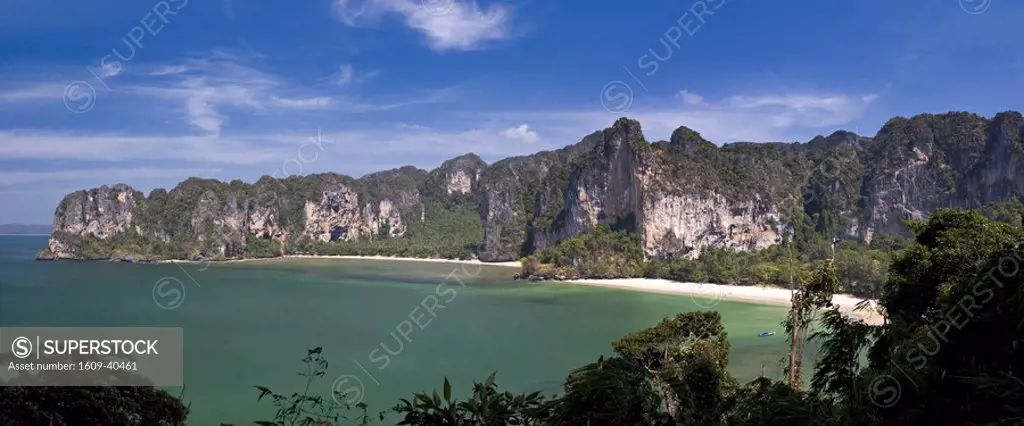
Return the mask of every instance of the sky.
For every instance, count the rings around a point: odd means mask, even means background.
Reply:
[[[717,144],[739,141],[804,141],[842,129],[872,136],[890,117],[967,110],[989,117],[1000,111],[1023,109],[1024,57],[1019,47],[1024,35],[1024,2],[1012,0],[860,0],[854,1],[668,0],[478,0],[131,0],[2,0],[0,12],[0,223],[49,224],[58,201],[68,192],[122,182],[142,191],[172,187],[189,176],[253,182],[263,175],[281,177],[330,171],[355,176],[411,164],[429,171],[447,159],[472,151],[488,162],[569,145],[625,116],[639,120],[649,141],[667,139],[673,129],[684,124]]]

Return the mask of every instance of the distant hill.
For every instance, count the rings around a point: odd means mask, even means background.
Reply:
[[[36,225],[14,224],[0,224],[0,234],[23,235],[49,235],[52,231],[52,226],[48,225]]]

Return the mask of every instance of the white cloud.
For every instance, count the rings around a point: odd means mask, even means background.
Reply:
[[[425,35],[431,48],[438,50],[471,50],[480,48],[485,42],[510,38],[514,36],[510,28],[512,11],[507,7],[500,5],[493,5],[487,8],[482,8],[474,1],[440,0],[334,0],[334,8],[339,20],[347,26],[354,27],[373,24],[384,14],[398,14],[402,16],[407,26],[419,31]]]
[[[127,87],[126,91],[136,94],[161,98],[182,102],[185,119],[192,127],[210,135],[218,136],[228,117],[220,109],[227,106],[246,108],[255,111],[262,111],[268,108],[296,110],[325,109],[333,104],[330,96],[318,96],[296,87],[280,77],[267,73],[247,64],[249,58],[222,51],[215,51],[205,57],[189,59],[182,65],[165,66],[151,75],[169,76],[177,80],[169,86],[139,85]]]
[[[396,124],[397,128],[409,130],[429,130],[430,128],[422,125],[406,123],[405,122],[401,122]]]
[[[761,107],[778,107],[800,111],[822,110],[831,111],[839,109],[853,101],[849,96],[841,95],[785,95],[751,96],[738,95],[725,99],[724,103],[730,106],[742,109],[749,109]]]
[[[0,181],[5,186],[44,182],[56,182],[69,181],[73,182],[90,181],[99,181],[111,184],[122,181],[161,178],[182,178],[190,176],[207,175],[217,173],[220,169],[180,168],[170,168],[160,169],[148,167],[146,168],[82,169],[72,170],[34,171],[18,171],[0,172]]]
[[[348,64],[341,64],[337,73],[334,75],[336,84],[340,87],[345,88],[349,88],[365,82],[379,75],[381,71],[377,70],[366,71],[358,70],[353,66]]]
[[[353,82],[354,76],[354,70],[352,66],[343,64],[339,68],[339,75],[337,80],[337,84],[343,87]]]
[[[101,161],[175,160],[202,163],[233,164],[256,164],[286,158],[287,153],[274,149],[265,142],[267,138],[259,136],[218,137],[208,136],[179,136],[123,135],[107,133],[83,135],[77,132],[65,132],[21,130],[17,131],[0,131],[0,158],[22,159]],[[300,140],[304,138],[296,135],[290,138],[275,136],[273,140]]]
[[[22,85],[0,92],[0,105],[5,104],[11,104],[49,100],[59,102],[67,88],[67,84],[47,83],[37,83],[39,84]]]
[[[686,90],[682,90],[676,94],[676,97],[682,100],[685,105],[695,106],[704,104],[704,98],[697,94],[689,92]]]
[[[159,79],[159,85],[151,83],[120,86],[124,93],[167,100],[181,103],[183,118],[191,127],[209,135],[218,136],[229,119],[226,107],[233,107],[260,113],[269,110],[303,111],[336,109],[351,112],[368,112],[383,111],[410,106],[449,101],[456,92],[453,88],[430,90],[411,96],[391,97],[377,93],[372,100],[362,100],[351,89],[343,96],[335,89],[316,86],[301,86],[277,75],[263,71],[255,65],[261,57],[253,54],[243,56],[223,51],[214,51],[203,57],[190,59],[179,65],[165,66],[155,73],[167,78]],[[342,65],[338,82],[346,81],[349,86],[376,76],[379,72],[375,71],[359,74],[352,66]],[[60,99],[61,91],[54,91],[53,99]]]
[[[122,67],[120,63],[116,62],[111,62],[100,65],[99,74],[101,78],[105,78],[112,77],[118,75],[122,71]]]
[[[526,143],[531,143],[536,142],[540,139],[536,131],[530,130],[528,124],[521,124],[521,125],[507,129],[502,132],[503,136],[508,139]]]
[[[277,106],[294,109],[318,109],[330,106],[332,102],[331,97],[319,97],[292,99],[275,97],[271,97],[271,103]]]
[[[155,76],[160,76],[175,75],[184,73],[190,70],[189,68],[183,65],[178,65],[176,66],[166,66],[146,74],[148,75]]]

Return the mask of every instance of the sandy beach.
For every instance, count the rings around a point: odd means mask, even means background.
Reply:
[[[457,263],[493,266],[511,267],[520,268],[522,264],[518,261],[496,262],[486,262],[474,259],[470,260],[435,258],[394,257],[384,256],[335,256],[313,255],[288,255],[283,258],[298,258],[321,259],[342,259],[365,260],[381,260],[404,261],[434,262],[439,263]]]
[[[458,263],[491,266],[511,267],[520,268],[521,264],[517,261],[497,262],[486,262],[478,260],[465,260],[455,259],[433,258],[398,257],[380,256],[365,256],[343,255],[339,256],[327,255],[287,255],[279,257],[267,258],[232,259],[217,261],[167,260],[159,261],[155,263],[205,263],[203,262],[215,263],[248,262],[288,259],[338,259],[361,260],[379,260],[402,261],[432,262],[439,263]]]
[[[556,283],[595,286],[668,294],[693,296],[701,299],[697,303],[702,309],[712,309],[717,302],[723,300],[789,306],[792,294],[789,289],[758,286],[742,286],[680,282],[661,279],[631,278],[629,279],[592,279],[561,281]],[[857,304],[865,300],[848,294],[836,294],[831,302],[839,306],[840,311],[873,325],[882,324],[884,320],[883,316],[873,309],[854,310]],[[873,300],[870,306],[877,306]]]

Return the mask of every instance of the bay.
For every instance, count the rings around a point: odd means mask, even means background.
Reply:
[[[297,375],[307,348],[321,345],[330,364],[326,377],[314,390],[328,394],[333,383],[349,397],[369,404],[372,414],[388,408],[414,392],[438,388],[447,376],[458,394],[467,393],[472,382],[496,371],[499,385],[514,392],[559,390],[566,373],[611,352],[610,343],[624,334],[654,325],[664,316],[711,307],[721,313],[731,344],[730,371],[744,383],[763,373],[778,378],[787,347],[779,325],[787,311],[780,307],[560,284],[534,284],[511,280],[516,268],[386,260],[285,259],[209,264],[134,264],[111,262],[40,262],[32,259],[37,249],[46,245],[46,236],[0,236],[0,326],[183,326],[185,339],[185,388],[166,389],[191,403],[190,425],[249,424],[272,413],[269,403],[257,403],[255,384],[288,394],[302,390],[304,381]],[[781,332],[776,337],[760,338],[756,334],[767,329]],[[807,348],[812,355],[818,347],[812,343]]]

